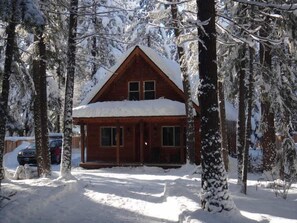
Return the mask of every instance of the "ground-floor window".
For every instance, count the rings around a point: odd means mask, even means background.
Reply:
[[[172,126],[164,126],[166,127],[162,127],[162,145],[165,146],[180,146],[180,133],[181,135],[180,127]]]
[[[101,146],[108,146],[106,147],[116,146],[117,144],[117,131],[116,133],[117,128],[115,127],[101,127]],[[123,129],[124,128],[120,127],[120,146],[123,146]]]

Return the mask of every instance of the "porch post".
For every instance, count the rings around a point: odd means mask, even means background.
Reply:
[[[116,132],[116,162],[119,166],[120,160],[120,127],[118,122],[117,121]]]
[[[81,139],[81,163],[85,163],[85,125],[83,124],[80,125]]]
[[[140,123],[140,163],[143,164],[144,160],[144,124],[142,120]]]
[[[135,138],[136,134],[136,126],[137,125],[133,124],[133,128],[132,132],[133,136],[132,135],[133,141],[133,146],[132,144],[133,148],[133,160],[135,163],[136,159],[136,145],[135,147],[136,143],[136,136]]]
[[[181,128],[180,135],[180,160],[181,164],[185,163],[185,152],[184,137],[184,129],[185,129],[183,124],[181,124],[180,127]]]

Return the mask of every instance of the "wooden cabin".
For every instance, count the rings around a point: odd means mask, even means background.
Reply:
[[[149,47],[137,46],[127,51],[118,61],[92,89],[88,94],[79,107],[73,109],[74,124],[80,125],[81,131],[81,167],[88,168],[96,168],[114,166],[132,166],[143,165],[169,167],[178,167],[186,162],[185,139],[186,118],[185,107],[185,97],[183,91],[180,68],[178,64],[163,57]],[[195,118],[195,162],[200,164],[199,106],[194,102]]]

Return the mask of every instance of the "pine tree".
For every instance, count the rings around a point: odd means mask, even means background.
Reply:
[[[239,109],[238,113],[237,130],[237,135],[236,146],[237,150],[238,170],[238,184],[242,184],[242,178],[243,158],[243,154],[245,139],[246,120],[245,113],[245,98],[246,92],[245,94],[246,87],[245,87],[246,65],[246,61],[245,57],[246,53],[246,49],[247,49],[245,44],[243,44],[240,49],[239,52],[239,61],[240,59],[238,71],[239,69],[239,84],[238,101],[238,105]]]
[[[248,81],[247,96],[246,101],[247,99],[247,115],[246,119],[245,138],[243,153],[243,156],[241,180],[242,185],[241,186],[241,192],[245,194],[247,193],[247,176],[248,166],[249,150],[251,143],[251,123],[252,109],[253,95],[253,91],[254,79],[253,81],[254,71],[253,67],[254,59],[254,49],[250,47],[249,50],[249,76]]]
[[[47,102],[47,95],[46,72],[46,47],[44,41],[44,27],[40,27],[39,29],[36,29],[36,36],[35,36],[38,48],[38,59],[33,61],[33,77],[36,94],[34,100],[34,109],[35,137],[36,149],[38,172],[38,176],[47,176],[51,175],[51,160],[48,142],[48,129]]]
[[[174,33],[176,40],[177,44],[177,48],[178,60],[180,65],[181,71],[183,78],[183,87],[185,98],[185,104],[187,120],[186,131],[186,141],[187,161],[188,163],[193,164],[195,163],[195,134],[194,117],[193,110],[192,95],[190,81],[188,72],[188,67],[185,52],[184,46],[179,45],[178,40],[180,38],[181,32],[180,23],[181,23],[180,19],[178,15],[178,11],[177,4],[173,4],[179,2],[179,0],[172,0],[171,8],[172,20],[172,26],[174,29]]]
[[[5,128],[6,122],[8,115],[7,104],[8,106],[9,89],[10,85],[9,81],[12,71],[12,65],[14,53],[15,45],[15,29],[16,25],[22,22],[22,25],[29,30],[33,27],[39,27],[44,25],[45,23],[44,19],[38,8],[33,1],[19,1],[15,0],[11,1],[7,0],[0,1],[0,6],[2,10],[0,13],[0,19],[9,23],[6,30],[7,36],[7,43],[5,57],[5,61],[4,72],[2,82],[2,89],[0,101],[0,112],[3,112],[0,116],[0,182],[4,177],[3,162],[4,142],[6,130]]]
[[[208,21],[206,25],[202,25],[204,29],[198,29],[199,39],[199,73],[201,84],[199,99],[199,104],[201,108],[201,122],[202,166],[202,176],[201,203],[202,209],[212,212],[228,211],[234,208],[234,204],[229,194],[228,189],[227,176],[225,171],[220,148],[220,140],[217,92],[217,64],[216,51],[215,6],[215,0],[210,0],[208,1],[197,1],[198,9],[198,18],[201,22]]]
[[[70,5],[69,28],[68,44],[67,59],[67,74],[65,95],[64,116],[64,131],[63,129],[64,136],[62,152],[62,156],[60,173],[61,177],[67,177],[71,176],[71,168],[72,146],[72,118],[73,96],[74,80],[76,60],[75,55],[76,57],[76,44],[77,26],[78,4],[78,0],[71,0]]]
[[[17,2],[18,1],[14,0],[11,3],[11,12],[9,12],[10,16],[8,23],[8,25],[6,29],[7,39],[5,54],[5,62],[4,71],[2,79],[2,89],[0,101],[0,189],[1,187],[1,182],[4,178],[3,159],[4,148],[4,144],[6,129],[5,130],[8,111],[8,106],[7,108],[8,103],[9,89],[9,79],[11,75],[12,71],[13,54],[14,48],[15,34],[15,30],[17,23],[16,18],[17,6]]]

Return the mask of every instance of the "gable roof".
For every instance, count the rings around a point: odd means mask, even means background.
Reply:
[[[82,101],[80,105],[86,105],[90,103],[96,96],[101,90],[112,78],[118,71],[121,66],[136,50],[140,50],[159,68],[176,87],[183,93],[183,87],[182,82],[181,71],[179,66],[176,62],[160,56],[157,52],[152,49],[148,47],[138,45],[129,49],[120,57],[118,59],[117,63],[107,71],[106,71],[105,75],[92,89],[86,96],[84,100]]]

